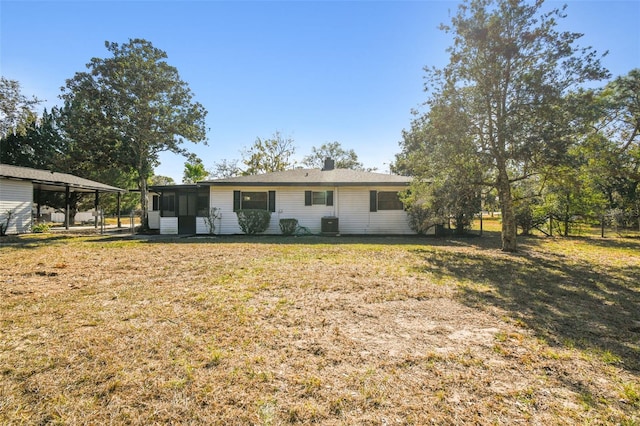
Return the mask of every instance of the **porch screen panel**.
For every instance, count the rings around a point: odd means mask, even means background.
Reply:
[[[187,194],[187,215],[192,216],[196,216],[197,214],[197,198],[198,196],[196,192],[191,192]]]
[[[210,193],[209,186],[205,188],[199,188],[197,196],[197,216],[205,217],[209,215],[209,191]]]

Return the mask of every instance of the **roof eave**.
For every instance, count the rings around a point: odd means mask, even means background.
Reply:
[[[410,185],[410,182],[221,182],[208,181],[199,183],[202,185],[211,186],[247,186],[264,187],[268,186],[272,187],[277,186],[304,187],[315,186],[353,187],[354,186],[395,186],[402,187]]]
[[[96,192],[94,191],[116,193],[118,192],[123,193],[129,192],[125,189],[107,186],[105,187],[99,187],[88,185],[83,185],[64,182],[51,180],[45,180],[39,179],[27,178],[12,176],[0,175],[0,178],[11,180],[31,182],[34,184],[40,185],[60,187],[67,187],[76,189],[85,190],[84,192]]]

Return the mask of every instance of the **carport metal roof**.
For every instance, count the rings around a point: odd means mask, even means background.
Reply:
[[[73,192],[96,193],[94,192],[121,193],[127,192],[127,190],[111,186],[87,179],[82,178],[74,175],[24,167],[0,164],[0,178],[19,180],[32,181],[34,189],[49,191],[62,192],[66,191],[66,188]]]

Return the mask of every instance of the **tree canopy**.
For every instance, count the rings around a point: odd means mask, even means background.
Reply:
[[[184,165],[183,178],[182,182],[186,184],[190,184],[198,182],[207,179],[209,175],[201,159],[195,154],[192,153],[188,155],[187,160]]]
[[[251,147],[243,152],[243,162],[247,167],[242,174],[251,175],[273,172],[283,171],[291,167],[295,164],[291,158],[295,152],[294,140],[292,138],[283,136],[280,132],[276,131],[270,139],[262,139],[258,137]]]
[[[344,149],[340,143],[336,141],[334,142],[322,144],[319,148],[312,147],[311,154],[304,157],[302,163],[306,166],[312,168],[322,168],[324,165],[324,161],[326,158],[330,158],[334,160],[334,164],[336,168],[359,170],[364,170],[363,164],[358,161],[358,157],[353,149]]]
[[[436,146],[446,145],[450,160],[437,165],[443,171],[459,171],[459,163],[452,160],[462,153],[470,164],[468,179],[477,184],[497,188],[502,217],[502,250],[515,251],[517,247],[512,187],[514,183],[531,177],[548,165],[562,163],[570,146],[575,142],[573,127],[575,104],[569,94],[588,81],[606,78],[609,74],[601,66],[599,58],[591,48],[579,48],[576,43],[582,34],[557,31],[558,20],[565,17],[563,8],[542,12],[543,1],[530,2],[514,0],[471,0],[461,4],[450,25],[441,25],[444,31],[453,35],[453,44],[449,49],[450,63],[441,69],[427,68],[427,90],[430,94],[427,104],[431,111],[437,110],[446,112],[446,122],[435,118],[431,112],[427,115],[430,143]],[[465,134],[464,138],[453,140],[448,135],[450,124],[465,125],[458,134]]]
[[[206,109],[199,103],[193,101],[193,95],[186,82],[182,81],[177,70],[166,62],[167,54],[144,39],[132,39],[123,44],[105,42],[105,46],[112,56],[107,58],[92,58],[87,65],[88,71],[76,73],[74,77],[68,80],[61,96],[64,101],[64,129],[78,153],[77,161],[92,164],[96,167],[117,168],[135,173],[140,191],[140,202],[143,213],[143,227],[147,226],[147,183],[159,161],[159,153],[166,151],[182,154],[187,152],[181,146],[185,140],[197,143],[206,141],[205,128]]]
[[[226,178],[238,176],[242,175],[243,173],[238,164],[240,160],[236,159],[229,160],[227,159],[222,159],[221,161],[214,163],[213,170],[209,171],[209,175],[215,178]]]
[[[29,98],[22,93],[19,81],[8,79],[0,75],[0,140],[6,137],[11,133],[18,135],[22,135],[26,132],[26,127],[35,120],[36,115],[33,108],[43,101],[34,97]]]
[[[61,134],[58,128],[58,120],[59,112],[56,107],[50,112],[44,111],[40,118],[34,114],[27,117],[22,125],[22,132],[10,132],[0,139],[0,162],[13,165],[41,169],[48,169],[65,172],[59,166],[63,156],[66,155],[66,141]]]
[[[160,175],[154,175],[150,177],[149,182],[150,185],[164,186],[167,185],[175,185],[176,183],[172,177]]]
[[[602,110],[596,125],[597,130],[610,140],[617,141],[620,150],[636,149],[640,147],[640,68],[632,69],[626,76],[620,76],[608,84],[597,95]]]

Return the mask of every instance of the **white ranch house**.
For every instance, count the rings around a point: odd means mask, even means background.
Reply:
[[[201,182],[191,185],[154,186],[150,188],[153,193],[150,202],[149,224],[152,229],[159,229],[161,234],[209,234],[209,229],[204,218],[212,208],[216,208],[220,217],[215,221],[215,234],[222,235],[242,234],[235,212],[240,209],[265,209],[271,211],[271,222],[265,234],[281,234],[280,219],[297,219],[299,225],[315,234],[370,235],[400,235],[415,234],[408,225],[407,214],[397,195],[412,182],[409,177],[344,169],[334,169],[332,160],[327,160],[324,169],[297,169],[251,176],[242,176]]]

